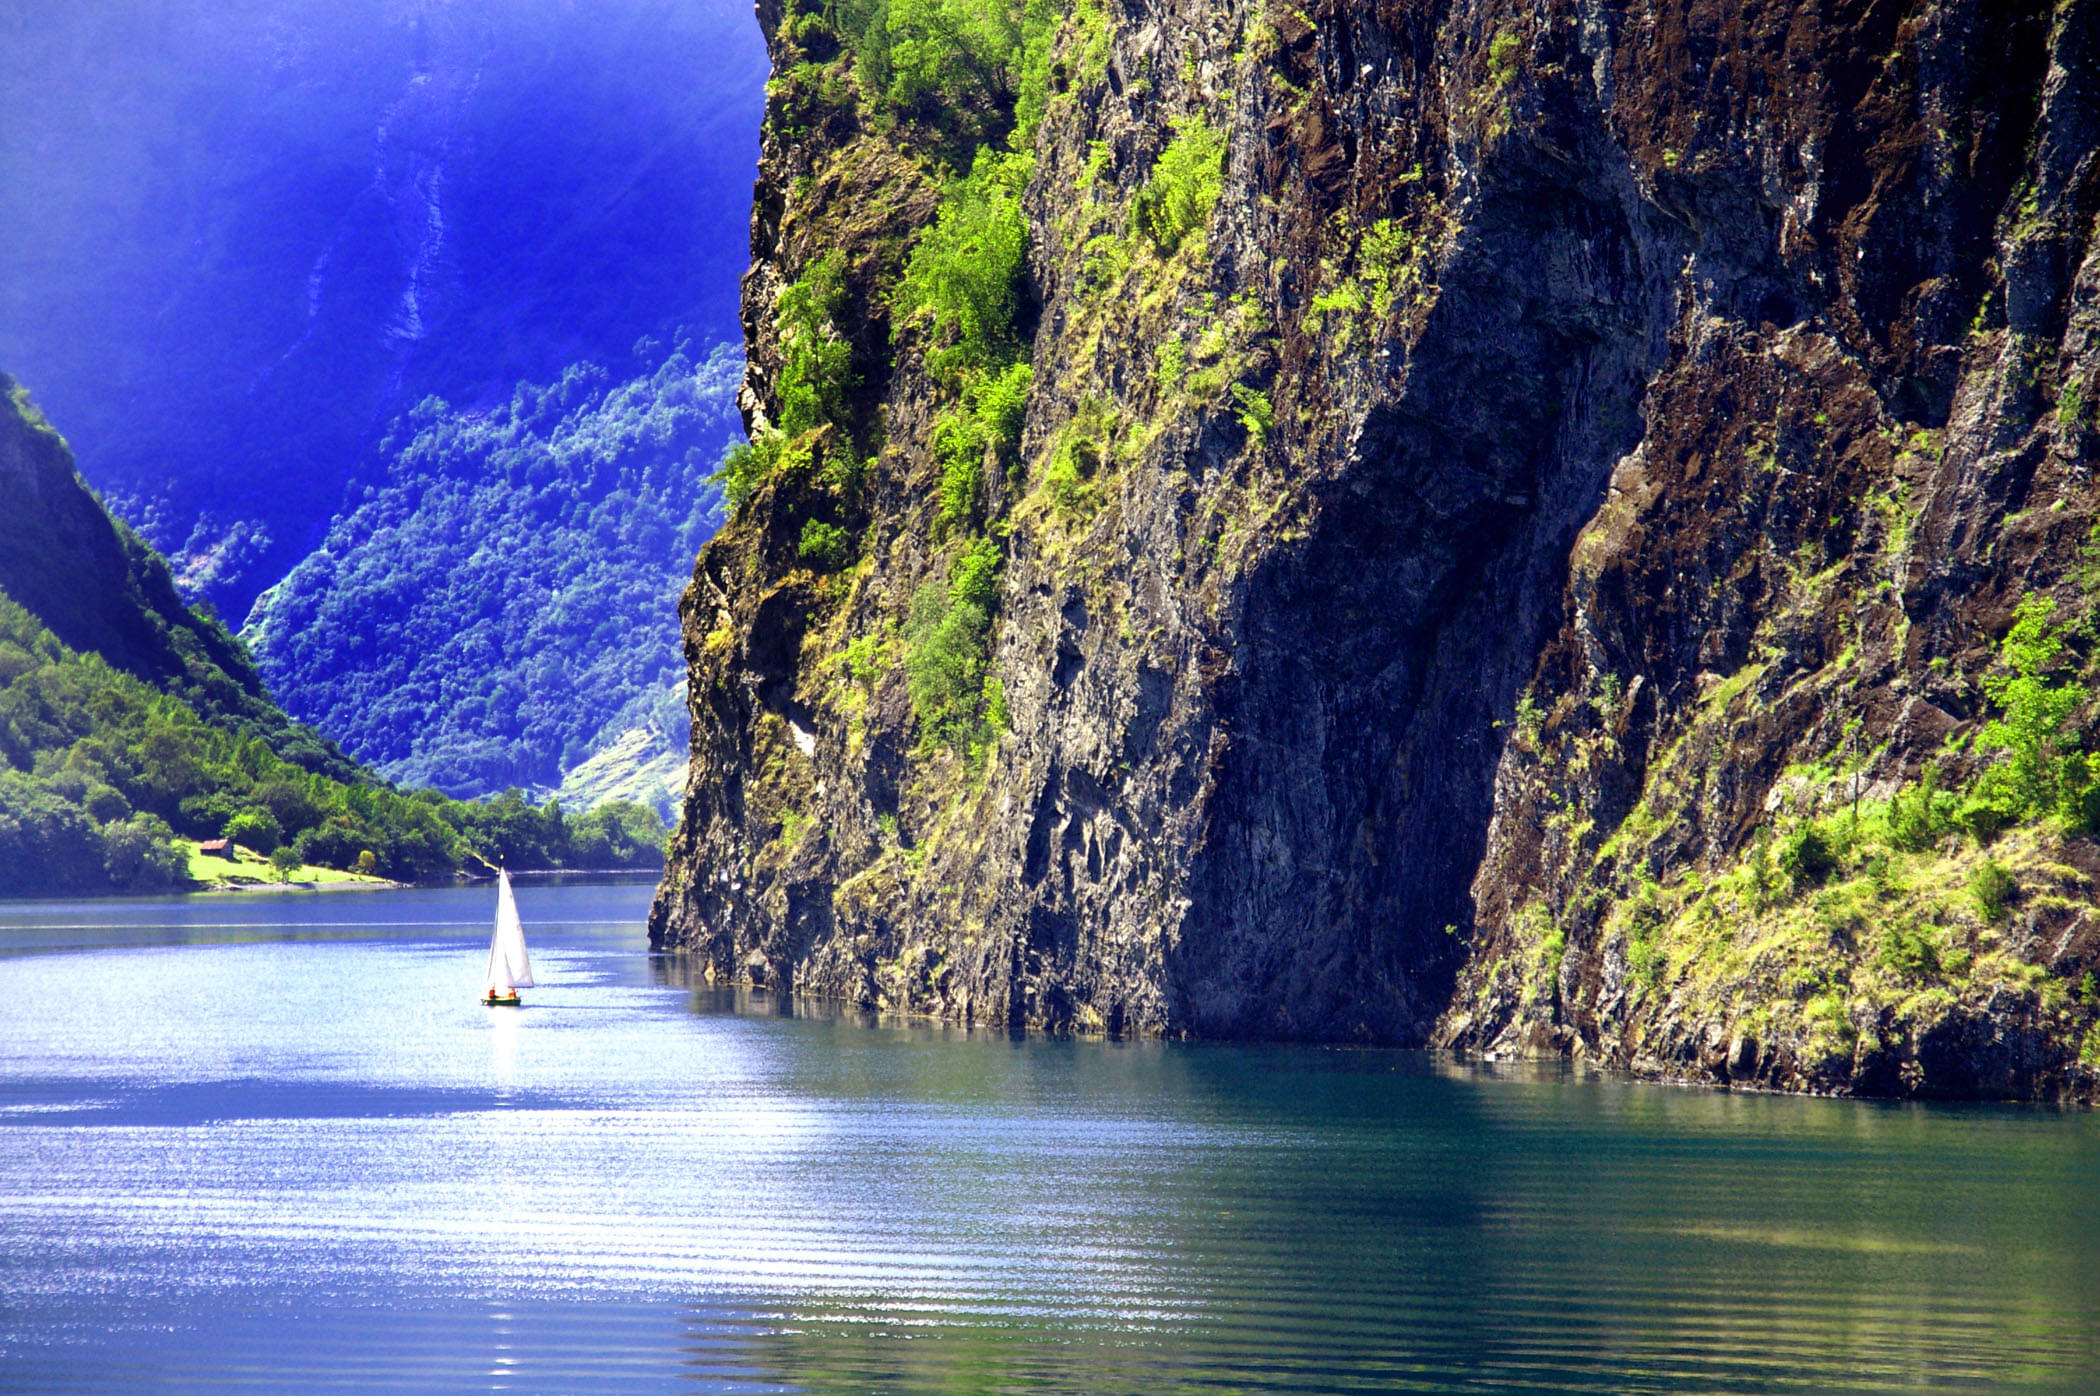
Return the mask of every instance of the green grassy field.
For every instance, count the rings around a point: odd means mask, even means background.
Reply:
[[[236,845],[234,859],[201,852],[197,840],[177,840],[177,845],[187,854],[189,875],[193,881],[206,885],[258,886],[283,884],[298,885],[385,885],[385,879],[312,865],[303,865],[281,879],[264,856]]]

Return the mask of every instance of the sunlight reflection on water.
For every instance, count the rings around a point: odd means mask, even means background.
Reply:
[[[1898,1108],[1631,1087],[1549,1071],[1481,1075],[1408,1053],[1022,1040],[711,994],[642,952],[647,887],[526,887],[519,892],[542,982],[516,1012],[477,1004],[490,897],[482,890],[172,902],[1,904],[0,1099],[0,1390],[342,1389],[1080,1391],[1491,1389],[1713,1391],[2099,1387],[2100,1133],[2092,1116],[2020,1110]]]

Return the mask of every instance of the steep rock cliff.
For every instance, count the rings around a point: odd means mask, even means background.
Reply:
[[[753,456],[683,604],[694,718],[691,786],[651,933],[720,978],[980,1021],[1090,1030],[1362,1040],[1579,1055],[1645,1072],[1834,1091],[2090,1095],[2096,941],[2089,777],[2075,755],[2092,601],[2095,143],[2094,5],[1773,6],[1461,3],[1016,6],[1009,27],[932,64],[928,4],[760,10],[775,60],[745,300]],[[1003,177],[1026,250],[1005,303],[973,286],[1001,232]],[[2007,749],[2020,676],[2055,723]]]

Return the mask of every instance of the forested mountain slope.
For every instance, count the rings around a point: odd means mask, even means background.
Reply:
[[[2094,3],[1818,5],[1076,3],[862,0],[761,5],[774,60],[745,310],[751,445],[728,474],[735,515],[704,553],[683,604],[695,730],[686,813],[651,927],[717,977],[983,1021],[1093,1030],[1363,1040],[1572,1055],[1645,1073],[1800,1090],[2091,1097],[2100,1076],[2094,697],[2100,19]]]
[[[578,820],[510,796],[480,805],[386,786],[310,729],[292,722],[269,700],[242,646],[208,612],[182,607],[164,560],[106,513],[77,475],[67,445],[10,379],[0,376],[0,895],[181,888],[189,882],[189,858],[176,841],[234,833],[258,853],[287,846],[301,863],[407,879],[447,874],[485,858],[519,867],[655,865],[664,826],[645,809],[615,803]]]
[[[547,385],[522,385],[504,406],[472,414],[431,399],[409,416],[385,445],[390,475],[336,521],[319,547],[259,601],[246,633],[275,694],[393,779],[472,798],[515,786],[554,788],[593,755],[623,745],[637,768],[586,795],[622,795],[661,807],[666,816],[682,784],[687,733],[675,600],[697,550],[719,520],[719,492],[708,480],[740,428],[734,406],[742,358],[723,349],[698,361],[680,346],[625,381],[581,364]]]
[[[317,732],[291,723],[270,699],[247,652],[206,608],[193,610],[180,599],[165,561],[104,508],[78,477],[69,447],[10,377],[0,379],[0,520],[0,588],[62,644],[168,693],[213,722],[264,740],[276,755],[314,771],[338,777],[353,775],[357,766]]]

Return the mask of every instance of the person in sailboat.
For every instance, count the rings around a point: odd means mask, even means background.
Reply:
[[[512,887],[506,869],[498,868],[499,895],[486,975],[484,1003],[489,1006],[522,1006],[518,988],[534,986],[530,961]]]

